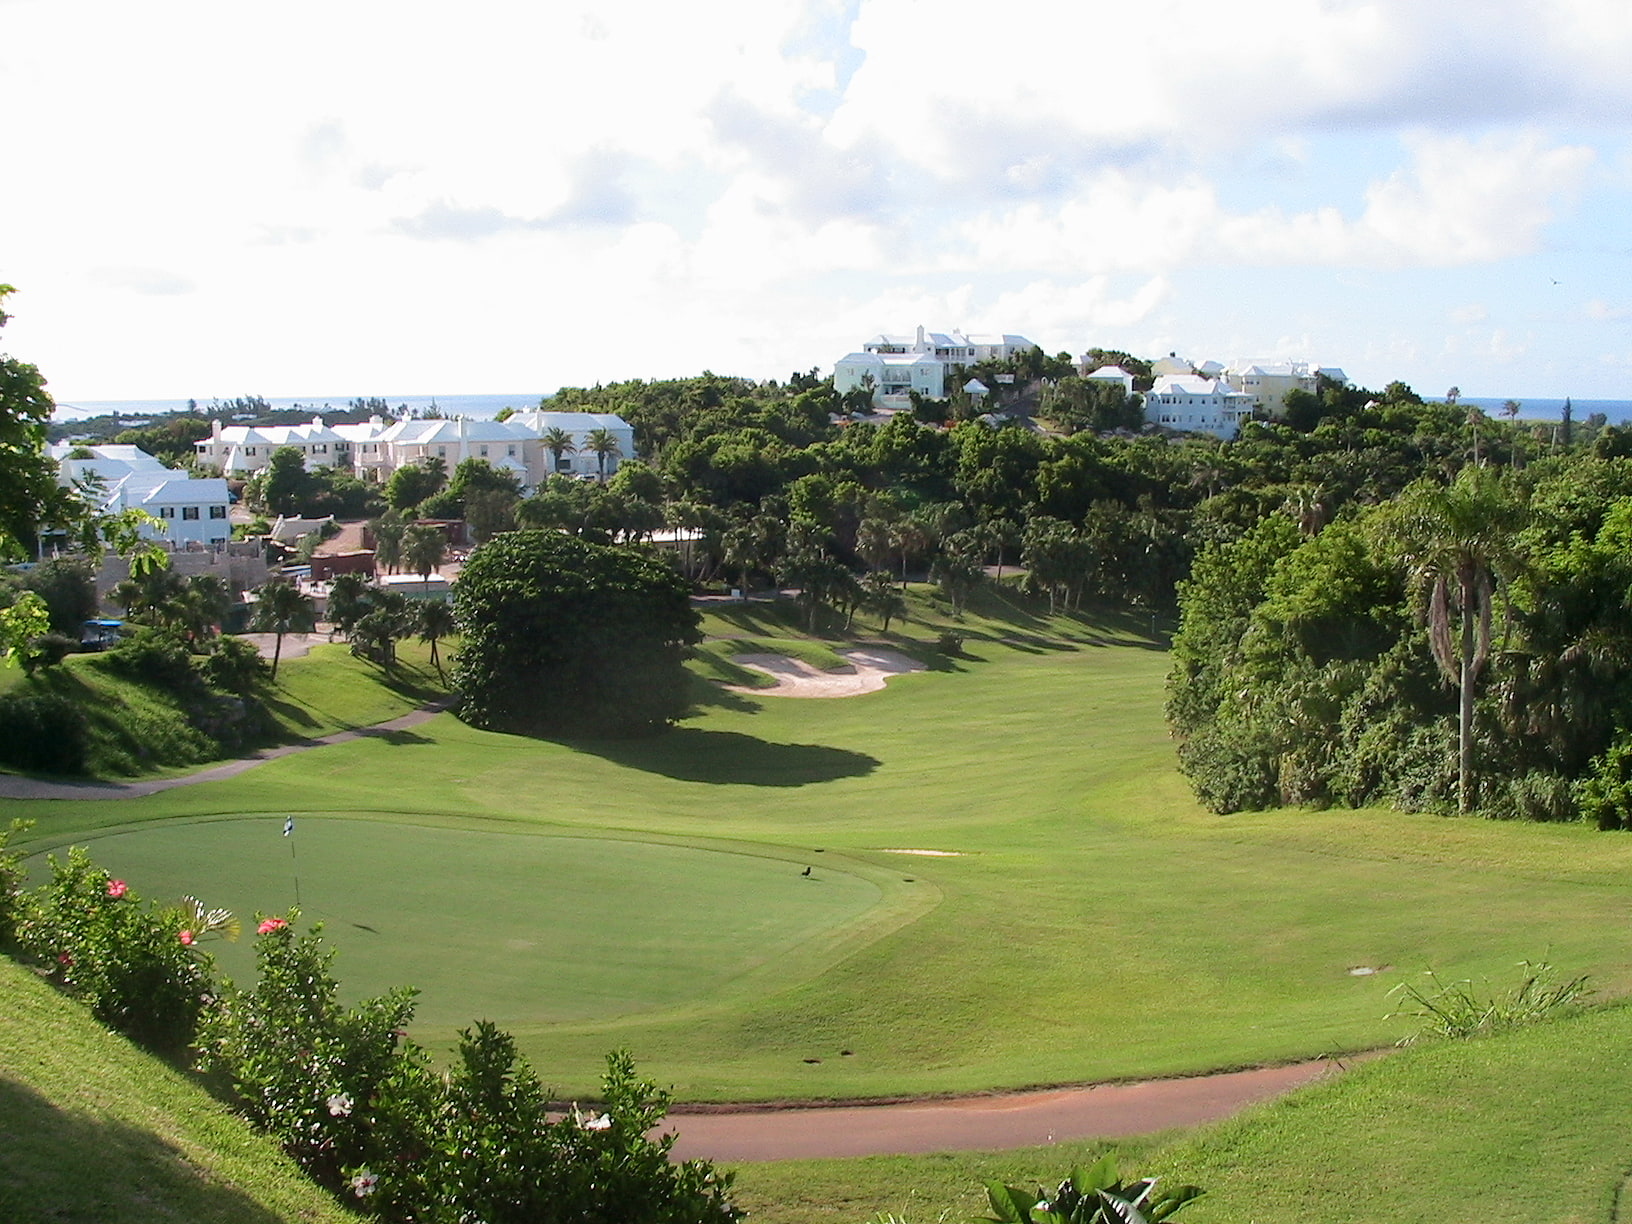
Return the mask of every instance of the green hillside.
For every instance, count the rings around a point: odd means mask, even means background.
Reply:
[[[343,1221],[353,1218],[307,1180],[274,1148],[178,1071],[97,1026],[83,1009],[63,998],[27,970],[0,957],[0,1219],[10,1224],[151,1224],[155,1221],[232,1224]]]

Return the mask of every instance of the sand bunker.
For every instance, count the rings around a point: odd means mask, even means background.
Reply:
[[[777,654],[738,654],[731,661],[775,677],[777,684],[767,688],[750,688],[743,686],[725,686],[736,691],[760,695],[817,698],[854,696],[883,689],[889,676],[925,670],[925,665],[897,651],[881,648],[857,648],[838,652],[849,666],[837,671],[823,671],[801,661]]]

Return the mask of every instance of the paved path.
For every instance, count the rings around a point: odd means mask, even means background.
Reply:
[[[662,1127],[677,1134],[674,1156],[736,1162],[1014,1148],[1082,1138],[1115,1138],[1195,1125],[1224,1118],[1341,1069],[1340,1063],[1323,1061],[1198,1077],[899,1104],[750,1110],[731,1112],[671,1112]]]
[[[93,800],[134,798],[172,789],[231,777],[253,768],[266,761],[331,744],[337,744],[364,737],[376,737],[411,728],[427,721],[450,706],[453,699],[444,698],[423,706],[401,717],[370,726],[342,731],[321,737],[263,750],[250,756],[233,760],[185,776],[129,782],[60,782],[0,774],[0,799],[47,800]]]

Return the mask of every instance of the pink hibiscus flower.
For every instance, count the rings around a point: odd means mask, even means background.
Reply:
[[[126,894],[128,886],[125,881],[118,879],[110,879],[107,883],[106,888],[106,892],[109,897],[117,899],[122,897]]]

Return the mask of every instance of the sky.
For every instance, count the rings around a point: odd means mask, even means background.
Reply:
[[[1632,399],[1632,12],[1627,0],[1077,0],[933,0],[665,0],[221,3],[0,0],[0,71],[5,159],[0,189],[0,282],[16,286],[0,349],[39,366],[58,400],[550,392],[561,386],[714,372],[763,379],[832,365],[878,332],[1010,332],[1078,357],[1090,346],[1201,360],[1310,360],[1374,388],[1400,378],[1425,395]]]

